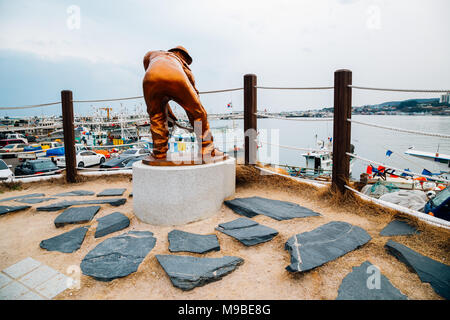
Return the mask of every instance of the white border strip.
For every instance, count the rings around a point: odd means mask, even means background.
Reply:
[[[264,168],[259,167],[255,167],[261,171],[269,174],[281,176],[295,181],[304,183],[320,188],[326,187],[329,183],[330,182],[326,182],[312,181],[308,179],[306,179],[295,177],[289,176],[272,171]]]

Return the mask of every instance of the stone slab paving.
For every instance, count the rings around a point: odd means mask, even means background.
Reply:
[[[260,224],[252,220],[244,218],[240,218],[229,222],[221,224],[215,229],[230,236],[236,239],[245,245],[250,246],[269,241],[273,239],[277,234],[278,236],[278,231],[274,229]]]
[[[70,281],[71,279],[63,274],[62,273],[58,273],[57,275],[45,282],[38,286],[35,290],[41,295],[48,299],[51,299],[66,290],[69,286]]]
[[[35,204],[43,202],[58,199],[56,198],[23,198],[25,199],[20,199],[14,200],[17,202],[31,204]]]
[[[115,212],[101,218],[97,219],[98,223],[95,234],[95,238],[101,237],[117,231],[119,231],[129,226],[130,222],[129,218],[123,214],[119,212]]]
[[[84,240],[89,227],[83,226],[85,227],[79,227],[54,237],[41,241],[40,247],[49,251],[57,251],[65,253],[72,253],[80,248]]]
[[[26,209],[31,208],[31,206],[23,205],[21,206],[0,206],[0,215],[2,215],[13,212],[21,211]]]
[[[81,263],[81,270],[83,274],[90,276],[99,281],[110,281],[120,277],[124,277],[136,271],[143,260],[156,244],[156,238],[153,237],[153,233],[148,231],[129,231],[129,232],[115,237],[109,238],[99,244],[84,257]]]
[[[255,196],[256,197],[240,198],[236,198],[232,200],[223,201],[226,205],[236,213],[244,216],[250,218],[260,214],[270,217],[277,220],[286,220],[296,218],[301,218],[313,216],[320,216],[320,214],[309,209],[294,203],[284,201],[268,199]]]
[[[186,232],[178,230],[173,230],[168,234],[169,246],[169,251],[174,252],[179,252],[206,253],[212,251],[220,251],[220,246],[216,235],[203,235]]]
[[[172,255],[155,255],[158,261],[169,277],[174,286],[185,291],[194,289],[195,287],[202,286],[208,283],[219,280],[224,276],[232,272],[245,261],[241,258],[232,256],[226,256],[219,258],[203,258],[190,256]]]
[[[4,273],[12,278],[18,278],[40,266],[42,264],[39,262],[29,257],[23,260],[22,260],[15,264],[3,270],[3,274]]]
[[[397,288],[393,286],[389,279],[385,276],[373,265],[368,261],[366,261],[359,266],[352,268],[352,272],[347,275],[343,280],[338,290],[337,300],[406,300],[407,296],[403,295]],[[377,283],[378,279],[376,280],[372,277],[379,277],[379,282]]]
[[[110,189],[106,189],[101,192],[97,194],[97,197],[110,196],[122,196],[123,194],[126,190],[126,188],[114,188]]]
[[[291,254],[291,264],[285,268],[290,272],[302,272],[310,270],[336,259],[344,255],[349,252],[354,250],[371,240],[371,236],[363,229],[357,226],[352,225],[346,222],[338,221],[334,221],[323,225],[311,231],[298,234],[288,239],[285,245],[285,249]]]
[[[29,273],[25,275],[21,278],[21,282],[25,285],[30,288],[35,288],[39,285],[40,285],[54,276],[59,273],[56,270],[49,267],[45,265],[42,265],[37,268]]]
[[[115,198],[113,199],[105,199],[85,200],[63,201],[45,206],[39,207],[36,208],[37,211],[57,211],[68,208],[75,205],[99,204],[108,204],[112,206],[118,206],[123,205],[126,201],[128,199],[122,198]]]
[[[1,289],[0,290],[0,300],[15,300],[20,298],[20,296],[25,294],[30,290],[22,284],[16,281],[12,281],[12,282]]]
[[[0,300],[40,300],[51,299],[68,288],[71,279],[58,271],[29,257],[5,269],[0,272]]]
[[[12,200],[28,198],[37,197],[42,197],[46,195],[42,193],[35,193],[31,194],[11,197],[0,199],[0,202],[6,201],[10,201]]]
[[[5,286],[13,280],[12,278],[7,276],[6,274],[2,273],[0,273],[0,289]]]
[[[62,227],[67,224],[76,224],[85,223],[91,221],[96,214],[97,214],[101,207],[99,206],[90,206],[88,207],[79,207],[69,208],[65,210],[59,215],[58,215],[54,221],[55,227]]]
[[[405,221],[399,220],[393,220],[384,228],[383,229],[380,233],[381,236],[396,236],[411,235],[419,233],[419,232],[416,228]]]
[[[84,190],[75,190],[73,191],[60,193],[53,195],[56,196],[60,197],[71,196],[86,196],[95,195],[95,192]]]
[[[450,266],[439,262],[423,255],[397,242],[390,240],[389,239],[385,246],[386,250],[400,261],[404,263],[409,269],[418,275],[422,282],[430,283],[435,292],[446,299],[450,299]]]

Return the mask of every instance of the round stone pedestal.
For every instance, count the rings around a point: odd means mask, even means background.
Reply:
[[[180,225],[210,217],[219,211],[224,199],[235,194],[235,158],[229,158],[223,161],[209,164],[182,166],[147,166],[140,161],[133,163],[133,205],[134,213],[139,220],[154,225]]]

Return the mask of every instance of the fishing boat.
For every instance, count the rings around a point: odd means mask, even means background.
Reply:
[[[439,146],[437,151],[435,152],[429,152],[417,150],[413,147],[411,147],[404,153],[406,154],[423,159],[431,161],[433,161],[439,169],[441,171],[437,174],[449,173],[450,171],[450,155],[441,153],[439,151]]]
[[[332,158],[332,138],[328,138],[326,142],[322,140],[318,140],[316,135],[316,144],[319,149],[314,151],[307,152],[302,154],[306,161],[305,167],[300,169],[300,174],[306,176],[314,176],[312,177],[321,176],[331,176],[333,163]],[[354,158],[350,156],[350,175],[354,162]],[[350,153],[354,153],[354,145],[351,145]]]

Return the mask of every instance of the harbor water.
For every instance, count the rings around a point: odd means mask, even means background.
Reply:
[[[383,163],[401,169],[408,169],[413,172],[421,173],[425,169],[434,173],[450,169],[442,164],[408,155],[404,153],[408,148],[413,147],[417,150],[431,152],[439,152],[443,154],[450,154],[450,139],[398,132],[353,123],[351,131],[351,142],[355,147],[355,153],[361,157]],[[274,144],[295,147],[317,149],[316,140],[326,140],[333,135],[333,121],[293,121],[277,119],[259,118],[258,123],[259,139]],[[353,115],[352,119],[368,123],[417,131],[438,133],[450,135],[450,117],[443,116],[375,115]],[[262,162],[268,162],[303,167],[305,166],[305,159],[302,155],[305,151],[282,148],[262,143],[258,149],[258,159]],[[352,171],[352,178],[359,179],[360,174],[366,171],[367,163],[356,159]],[[219,127],[228,126],[232,128],[232,120],[213,120],[210,127]],[[235,120],[236,131],[243,132],[243,119]],[[385,155],[388,149],[393,153],[389,156]],[[238,142],[237,146],[242,146],[242,142]]]

